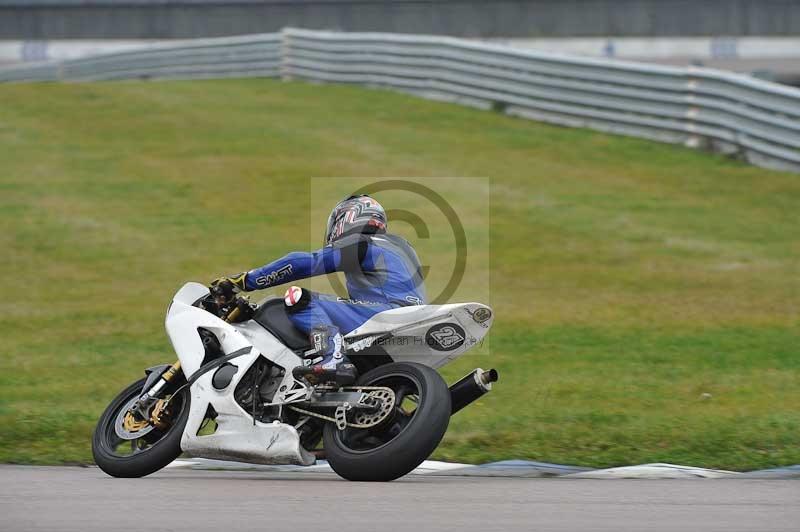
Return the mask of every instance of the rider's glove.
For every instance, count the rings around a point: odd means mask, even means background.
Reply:
[[[247,273],[243,272],[234,276],[226,276],[218,278],[211,282],[210,286],[215,287],[219,286],[226,290],[239,291],[247,291],[246,284],[246,279]]]
[[[222,277],[212,281],[209,288],[217,304],[221,306],[225,306],[230,302],[234,300],[236,293],[245,290],[245,283],[246,273],[242,273],[232,277]]]

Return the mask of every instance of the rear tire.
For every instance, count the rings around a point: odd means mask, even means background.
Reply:
[[[366,373],[358,379],[358,384],[364,386],[387,386],[396,390],[416,386],[417,392],[406,396],[417,398],[416,408],[410,416],[398,410],[394,418],[371,429],[357,429],[349,428],[339,431],[333,423],[326,423],[323,432],[324,446],[330,466],[338,474],[345,479],[357,481],[391,481],[409,473],[430,456],[442,439],[449,423],[451,409],[450,392],[442,377],[432,368],[416,363],[388,363]],[[373,448],[369,442],[363,445],[363,441],[375,441]],[[361,443],[355,445],[348,442]]]
[[[114,434],[114,424],[120,410],[135,396],[140,394],[146,379],[141,379],[122,391],[111,403],[102,414],[94,431],[92,443],[92,450],[95,463],[106,473],[114,477],[135,478],[146,476],[161,469],[176,459],[182,452],[180,442],[189,415],[189,393],[186,389],[181,393],[180,411],[167,431],[161,434],[150,433],[146,438],[149,446],[141,451],[127,456],[118,455],[114,450],[120,443],[120,438]]]

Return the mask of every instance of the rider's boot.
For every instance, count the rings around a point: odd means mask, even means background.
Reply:
[[[310,331],[310,340],[314,348],[315,354],[311,356],[322,356],[322,361],[301,370],[305,377],[314,384],[333,381],[340,386],[348,386],[354,384],[358,376],[356,368],[342,352],[343,338],[336,326],[317,326]]]

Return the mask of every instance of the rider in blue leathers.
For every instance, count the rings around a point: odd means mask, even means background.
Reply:
[[[420,264],[416,254],[410,244],[399,236],[386,233],[387,224],[386,213],[377,201],[366,195],[350,196],[335,206],[329,218],[325,238],[325,247],[315,252],[294,252],[264,266],[237,275],[218,279],[211,284],[229,283],[240,290],[249,291],[267,288],[315,276],[336,272],[344,272],[349,299],[313,292],[294,286],[287,289],[284,301],[290,319],[298,329],[309,335],[312,344],[322,359],[316,366],[322,370],[334,370],[341,365],[352,368],[342,350],[342,335],[354,330],[377,313],[401,306],[425,304],[425,295]]]

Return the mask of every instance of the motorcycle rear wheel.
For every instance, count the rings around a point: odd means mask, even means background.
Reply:
[[[180,441],[188,418],[190,401],[188,390],[183,390],[180,395],[171,401],[170,406],[176,410],[169,427],[163,431],[156,429],[146,433],[140,438],[132,440],[125,440],[116,433],[115,426],[121,411],[134,399],[140,395],[146,379],[142,379],[133,383],[119,394],[110,404],[102,414],[94,431],[92,442],[92,450],[95,463],[106,473],[114,477],[135,478],[146,476],[161,469],[176,459],[181,453]],[[130,445],[130,455],[123,452]]]
[[[368,372],[359,378],[358,385],[367,386],[385,386],[393,389],[396,398],[394,412],[388,419],[376,426],[368,429],[357,429],[349,427],[341,432],[333,423],[325,423],[323,434],[324,447],[330,465],[335,472],[345,479],[357,481],[391,481],[409,473],[429,457],[441,441],[448,427],[451,410],[450,392],[442,377],[433,369],[422,364],[401,362],[383,365]]]

